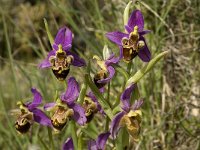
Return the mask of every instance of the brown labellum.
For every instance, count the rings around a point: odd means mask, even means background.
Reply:
[[[32,114],[27,113],[25,114],[21,114],[17,119],[15,123],[15,127],[18,132],[22,134],[26,133],[28,132],[30,128],[33,123],[33,118]]]
[[[95,84],[99,89],[105,86],[107,84],[105,83],[98,83],[98,81],[103,79],[107,78],[107,74],[106,71],[102,70],[101,70],[96,74],[95,75],[93,80]]]
[[[73,114],[73,110],[72,109],[68,109],[61,106],[58,106],[58,109],[56,110],[51,118],[51,120],[53,127],[57,130],[61,131],[65,125],[66,125],[70,118]]]
[[[65,51],[61,50],[59,50],[56,52],[56,56],[51,56],[49,59],[50,63],[51,61],[52,66],[52,70],[57,79],[61,81],[65,80],[70,70],[70,65],[73,60],[73,56],[69,55],[70,56],[67,56]]]
[[[97,106],[95,102],[93,102],[91,98],[87,96],[86,96],[83,103],[83,107],[85,111],[85,114],[87,119],[87,123],[91,121],[96,113],[97,113],[98,109],[97,111]]]
[[[139,54],[137,52],[132,49],[134,48],[128,48],[124,47],[123,50],[123,57],[125,61],[129,62]]]
[[[59,81],[61,81],[65,80],[70,70],[69,68],[65,70],[60,70],[52,69],[53,72],[56,77]]]

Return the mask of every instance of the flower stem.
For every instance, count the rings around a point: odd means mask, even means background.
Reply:
[[[116,144],[116,150],[119,150],[128,149],[129,143],[129,135],[126,129],[127,128],[122,128],[119,132],[118,139],[117,137]]]
[[[79,149],[78,148],[78,140],[76,132],[76,126],[74,121],[71,121],[70,125],[71,133],[71,137],[72,137],[75,150]]]
[[[55,148],[52,135],[52,131],[51,128],[48,127],[48,133],[49,139],[49,143],[51,143],[51,147],[53,147],[50,149],[54,150]]]
[[[127,66],[127,72],[130,77],[130,74],[132,66],[132,61],[128,63]]]

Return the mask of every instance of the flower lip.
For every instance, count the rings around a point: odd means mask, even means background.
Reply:
[[[28,113],[24,114],[22,113],[17,119],[15,123],[15,127],[18,132],[22,134],[26,133],[28,132],[30,128],[33,123],[33,115],[32,113]]]
[[[141,115],[142,117],[141,110],[135,110],[137,111],[131,110],[130,111],[130,112],[126,114],[121,118],[120,122],[120,126],[126,126],[127,129],[129,133],[132,137],[135,142],[136,140],[137,142],[138,138],[140,131]]]
[[[59,49],[56,51],[56,55],[55,56],[51,56],[49,59],[49,62],[50,60],[52,66],[52,70],[57,79],[61,81],[65,80],[65,79],[67,76],[69,72],[70,68],[70,66],[74,58],[70,55],[68,56],[64,50],[63,52],[62,45],[58,45]]]
[[[85,114],[87,119],[87,123],[91,121],[96,113],[98,112],[97,104],[88,96],[87,96],[84,98],[83,107],[85,111]]]
[[[74,113],[75,112],[71,109],[65,108],[62,106],[58,106],[58,107],[51,118],[51,122],[53,126],[56,130],[61,131],[63,128],[67,123],[73,115]]]
[[[107,78],[108,74],[107,76],[107,71],[103,70],[101,70],[96,74],[94,75],[94,79],[93,80],[95,84],[99,89],[105,86],[107,84],[105,83],[99,83],[98,81],[102,80]]]

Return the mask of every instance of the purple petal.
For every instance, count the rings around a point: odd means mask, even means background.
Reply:
[[[64,50],[68,50],[72,43],[72,32],[66,27],[64,27],[60,29],[59,30],[54,41],[55,43],[53,44],[57,45],[61,44],[63,49]]]
[[[38,93],[40,92],[36,90],[38,89],[32,88],[31,91],[34,96],[33,101],[27,105],[28,109],[31,110],[37,107],[41,104],[42,100],[42,97],[40,93]]]
[[[49,59],[51,56],[55,56],[56,51],[52,50],[48,53],[48,55],[46,59],[41,62],[43,63],[40,63],[38,67],[41,69],[42,68],[47,68],[51,67],[51,62],[50,64]]]
[[[131,28],[127,25],[125,25],[125,28],[128,33],[131,33],[133,30],[133,28]]]
[[[50,103],[46,103],[44,106],[44,110],[48,110],[47,111],[55,106],[57,104],[54,102]]]
[[[132,30],[133,32],[133,28],[136,26],[138,26],[138,31],[143,31],[144,27],[144,21],[142,13],[138,10],[134,10],[136,11],[133,11],[128,21],[128,24],[127,24]]]
[[[148,48],[145,40],[144,37],[143,38],[141,35],[140,40],[144,41],[145,45],[144,47],[140,49],[138,55],[142,61],[147,62],[149,62],[151,59],[151,54]]]
[[[88,150],[98,150],[97,145],[95,140],[90,140],[88,143]]]
[[[65,142],[62,148],[62,150],[74,150],[74,147],[72,138],[68,138]]]
[[[151,32],[151,30],[144,30],[138,33],[140,34],[138,35],[142,36]]]
[[[68,106],[73,109],[74,113],[73,117],[72,118],[80,125],[84,125],[86,122],[87,121],[84,110],[80,105],[74,103],[74,104]]]
[[[105,62],[105,63],[108,67],[109,65],[118,63],[120,59],[118,58],[120,57],[114,57],[114,54],[112,54]]]
[[[128,34],[123,33],[118,31],[114,32],[110,32],[106,33],[106,37],[110,40],[118,45],[120,45],[121,47],[122,43],[121,42],[122,38],[127,37],[128,39]]]
[[[142,105],[143,104],[143,100],[136,100],[133,106],[133,110],[138,110]]]
[[[97,145],[98,149],[102,149],[103,150],[108,139],[110,135],[110,132],[105,132],[107,133],[103,133],[99,135],[96,143],[97,143]]]
[[[116,138],[116,136],[118,132],[120,127],[119,126],[120,121],[123,116],[124,116],[125,112],[120,112],[116,115],[115,116],[111,124],[111,126],[110,131],[113,138]]]
[[[120,98],[123,104],[122,109],[126,111],[128,111],[130,108],[130,100],[133,89],[134,91],[135,85],[136,84],[132,84],[132,85],[125,89]]]
[[[85,61],[83,61],[85,60],[81,58],[76,54],[69,51],[66,51],[67,55],[71,55],[75,58],[74,59],[72,63],[73,66],[81,67],[86,65]]]
[[[80,90],[79,87],[78,83],[75,79],[74,77],[70,77],[68,80],[68,85],[65,93],[62,94],[60,98],[62,99],[60,100],[67,102],[68,105],[69,103],[69,105],[73,103],[74,103],[74,101],[78,98]]]
[[[97,81],[99,83],[108,83],[113,77],[115,73],[115,69],[111,66],[110,65],[107,69],[109,73],[109,76],[107,78]]]
[[[69,51],[71,49],[72,45],[70,44],[63,47],[62,45],[62,49],[66,51]],[[57,45],[54,43],[52,47],[53,47],[53,49],[57,51],[58,49],[58,45]]]
[[[33,111],[34,121],[39,123],[40,124],[45,126],[49,126],[52,127],[51,121],[44,112],[43,112],[39,109],[36,108],[31,111],[32,113]]]

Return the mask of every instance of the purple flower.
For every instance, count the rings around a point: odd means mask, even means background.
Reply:
[[[42,102],[42,97],[40,93],[34,88],[32,88],[31,91],[34,97],[32,102],[29,102],[25,104],[21,102],[16,103],[19,105],[20,110],[20,114],[17,119],[15,123],[15,127],[18,132],[20,133],[24,133],[28,132],[31,126],[34,122],[36,122],[42,125],[51,127],[52,125],[50,120],[46,115],[46,114],[39,109],[37,108]]]
[[[109,58],[105,60],[101,60],[99,57],[95,55],[93,58],[97,60],[97,63],[100,68],[100,72],[99,70],[94,76],[94,80],[93,78],[95,84],[99,89],[105,86],[107,82],[108,84],[113,77],[114,77],[115,71],[114,67],[111,65],[116,64],[119,62],[120,58],[121,57],[113,57],[116,55],[112,54],[111,54]]]
[[[96,113],[99,112],[102,114],[105,114],[101,106],[95,96],[92,92],[89,92],[88,95],[85,96],[83,104],[83,107],[85,111],[85,115],[87,119],[87,123],[91,121]],[[104,91],[103,87],[101,90],[100,88],[100,92],[103,93]]]
[[[72,138],[68,138],[63,145],[62,150],[74,150],[74,147]]]
[[[85,65],[85,61],[83,59],[79,58],[79,56],[71,52],[70,50],[72,46],[72,32],[66,27],[62,27],[58,32],[54,41],[54,43],[52,46],[53,50],[51,50],[48,54],[47,58],[39,65],[39,68],[52,68],[52,70],[57,79],[62,81],[63,80],[67,77],[68,74],[70,69],[70,65],[80,67]]]
[[[140,108],[143,103],[143,100],[136,100],[134,104],[131,107],[130,101],[130,97],[131,93],[133,90],[135,86],[136,85],[132,85],[121,95],[122,107],[122,111],[115,115],[115,116],[111,124],[110,132],[115,139],[118,132],[121,127],[126,127],[128,131],[132,138],[136,141],[138,140],[138,136],[140,132],[140,126],[142,114]]]
[[[75,103],[75,100],[78,98],[80,90],[79,91],[79,86],[77,82],[74,77],[70,77],[68,80],[68,85],[67,89],[65,93],[61,94],[60,98],[58,98],[56,102],[49,103],[44,106],[45,111],[46,110],[49,110],[54,112],[53,116],[51,117],[51,121],[53,126],[56,131],[58,131],[62,130],[69,120],[72,119],[76,121],[79,125],[83,125],[85,124],[87,119],[86,118],[84,110],[81,106]]]
[[[136,11],[133,11],[128,21],[128,23],[129,24],[125,25],[125,28],[128,33],[123,33],[118,31],[112,32],[110,32],[106,34],[107,38],[116,44],[120,46],[120,51],[122,51],[123,57],[126,62],[129,62],[138,55],[142,61],[147,62],[149,62],[151,58],[151,54],[149,50],[145,41],[145,38],[142,36],[150,32],[149,30],[144,30],[144,21],[142,13],[138,10],[134,10]]]
[[[88,150],[104,150],[105,149],[105,145],[110,135],[110,132],[105,132],[107,133],[103,133],[99,135],[96,141],[94,140],[89,141],[88,146]]]

